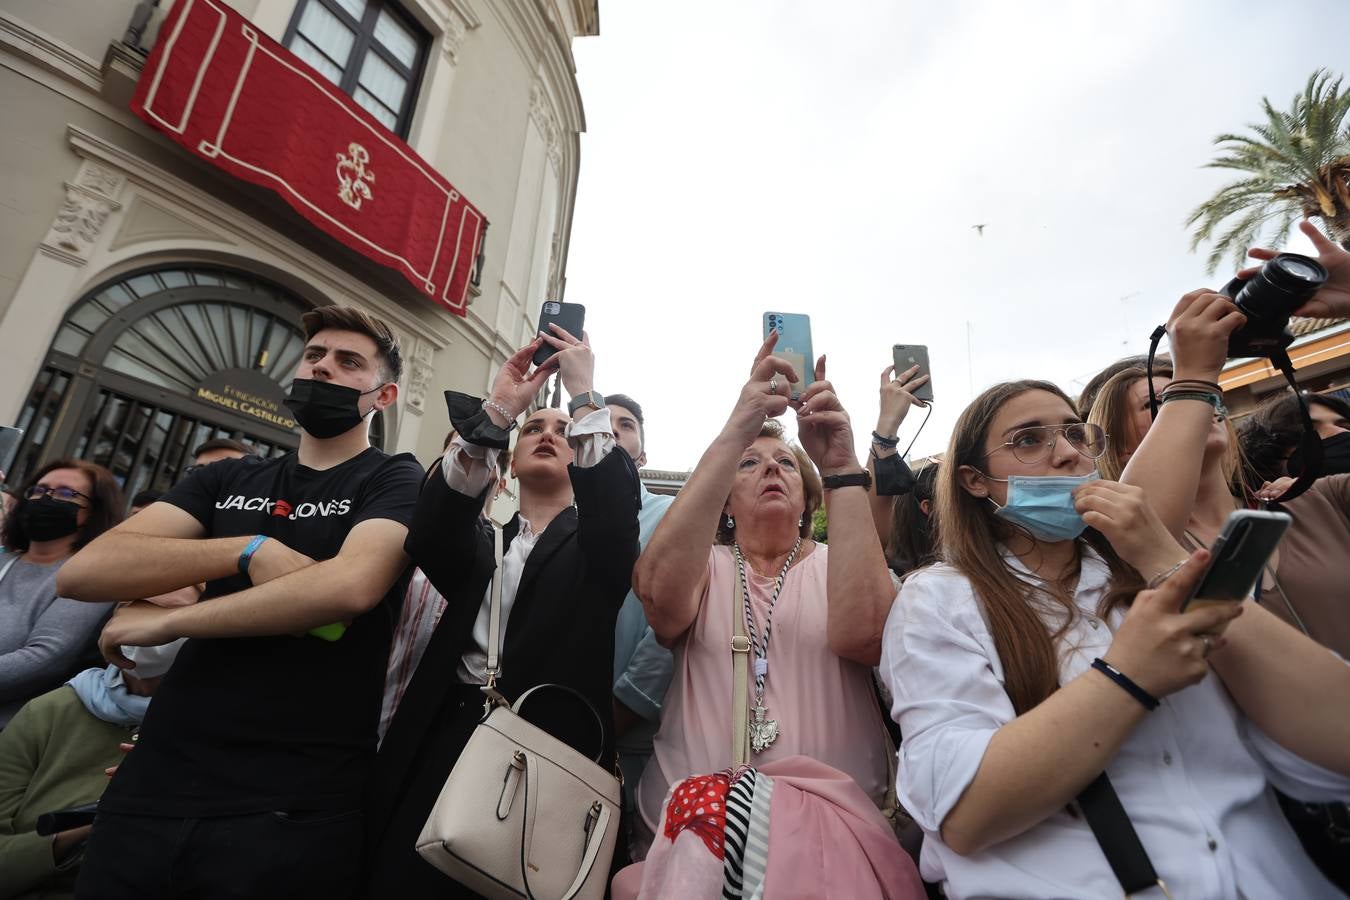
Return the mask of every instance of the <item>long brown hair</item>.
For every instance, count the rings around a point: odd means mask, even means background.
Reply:
[[[1102,427],[1109,436],[1106,452],[1097,460],[1098,470],[1103,479],[1119,480],[1125,467],[1124,448],[1129,442],[1140,443],[1145,435],[1135,434],[1128,399],[1129,390],[1137,381],[1146,377],[1144,368],[1128,368],[1117,373],[1102,386],[1086,420]],[[1225,420],[1228,433],[1228,446],[1223,462],[1223,472],[1234,497],[1250,502],[1253,498],[1248,467],[1238,431],[1230,418]],[[1154,377],[1172,378],[1173,373],[1171,367],[1154,363]]]
[[[1076,408],[1060,388],[1045,381],[1024,380],[994,385],[975,399],[958,418],[938,474],[936,523],[942,559],[966,576],[983,610],[1004,671],[1004,687],[1019,715],[1035,707],[1059,687],[1057,640],[1065,634],[1079,614],[1072,598],[1022,577],[1003,559],[1000,545],[1011,533],[1011,526],[995,517],[993,504],[966,491],[959,480],[962,465],[984,470],[985,443],[994,418],[1006,402],[1029,391],[1044,391],[1062,399],[1070,411]],[[1137,572],[1124,563],[1100,534],[1089,530],[1081,540],[1089,544],[1105,561],[1110,572],[1110,586],[1097,611],[1104,616],[1114,607],[1130,602],[1143,583]],[[1043,612],[1063,615],[1063,624],[1051,632],[1042,616]]]
[[[77,551],[106,531],[121,522],[124,517],[125,502],[123,494],[113,474],[103,466],[80,459],[67,458],[49,462],[32,475],[19,491],[16,503],[5,518],[2,536],[4,548],[9,551],[27,551],[31,540],[22,524],[22,510],[31,501],[27,499],[27,492],[50,472],[59,469],[72,469],[80,471],[88,478],[92,486],[88,516],[84,525],[80,527],[73,549]]]

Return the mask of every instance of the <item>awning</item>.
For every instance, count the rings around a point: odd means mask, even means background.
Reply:
[[[241,179],[274,190],[305,219],[352,250],[401,272],[417,289],[459,315],[465,315],[469,285],[486,224],[483,215],[435,169],[339,89],[220,0],[179,0],[170,11],[141,75],[131,105],[134,113],[193,153]]]

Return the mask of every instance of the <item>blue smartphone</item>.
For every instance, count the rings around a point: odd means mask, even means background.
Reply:
[[[771,332],[777,332],[778,338],[772,355],[786,360],[792,365],[801,380],[791,383],[791,399],[798,399],[801,393],[814,379],[814,357],[811,339],[810,320],[808,315],[776,312],[766,312],[763,316],[763,335],[766,339]]]

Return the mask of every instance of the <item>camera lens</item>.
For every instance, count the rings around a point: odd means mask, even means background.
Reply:
[[[1233,296],[1234,302],[1250,317],[1278,321],[1280,328],[1293,311],[1307,302],[1327,279],[1328,272],[1317,260],[1297,254],[1280,254],[1265,264],[1256,276],[1245,282]]]
[[[1281,264],[1284,273],[1292,277],[1319,284],[1325,279],[1325,273],[1319,272],[1320,266],[1309,265],[1306,261],[1294,258],[1284,260]]]

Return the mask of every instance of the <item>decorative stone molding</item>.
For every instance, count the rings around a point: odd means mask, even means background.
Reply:
[[[406,403],[409,408],[419,413],[424,411],[426,395],[434,374],[433,358],[434,354],[433,347],[417,338],[408,359],[408,370],[406,386]]]
[[[555,231],[551,240],[547,282],[548,297],[558,296],[561,274],[560,268],[561,264],[562,240],[561,234]]]
[[[541,82],[537,82],[531,87],[530,106],[530,115],[542,134],[546,145],[548,159],[556,171],[561,171],[562,151],[559,123],[546,90]]]
[[[445,15],[440,18],[442,32],[441,37],[441,51],[452,65],[458,63],[458,55],[468,31],[475,29],[481,25],[481,20],[465,0],[453,0],[445,5]]]
[[[53,255],[81,266],[88,261],[90,253],[109,217],[122,207],[116,198],[125,182],[125,177],[113,169],[85,159],[74,181],[65,183],[65,200],[42,243],[43,248]]]

